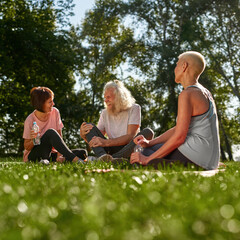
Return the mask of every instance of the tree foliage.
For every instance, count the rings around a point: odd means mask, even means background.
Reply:
[[[1,40],[0,51],[0,68],[1,114],[0,118],[1,128],[1,154],[6,150],[10,152],[16,151],[16,145],[20,153],[23,149],[22,140],[23,124],[26,117],[32,110],[29,101],[29,93],[31,88],[35,86],[46,86],[50,88],[54,91],[56,98],[56,103],[60,104],[65,101],[65,97],[72,94],[73,85],[75,84],[73,76],[75,57],[71,44],[71,40],[68,33],[63,30],[59,30],[56,25],[57,18],[57,14],[60,10],[56,12],[53,1],[35,1],[19,0],[13,1],[3,0],[0,4],[0,36]],[[62,16],[58,19],[62,21]]]
[[[115,69],[121,65],[115,64],[115,68],[109,68],[110,70],[106,76],[110,73],[134,86],[132,89],[139,89],[140,84],[148,91],[143,91],[140,98],[136,91],[132,91],[141,105],[143,102],[143,123],[153,126],[159,134],[175,124],[177,109],[177,96],[181,89],[174,82],[174,69],[179,54],[187,50],[193,50],[201,52],[207,58],[207,68],[199,81],[212,92],[218,104],[222,150],[228,152],[228,157],[231,158],[231,145],[239,142],[239,134],[230,135],[229,125],[239,130],[239,120],[237,116],[238,107],[232,115],[228,115],[228,107],[234,97],[238,103],[239,95],[239,63],[238,59],[239,51],[239,10],[237,1],[226,2],[222,0],[209,2],[205,0],[196,1],[192,0],[180,0],[176,1],[170,0],[131,0],[127,1],[115,0],[99,0],[86,18],[81,31],[85,35],[83,39],[88,39],[88,48],[90,37],[98,50],[96,56],[100,62],[98,66],[105,63],[103,50],[99,56],[99,50],[111,49],[112,43],[104,40],[117,38],[126,28],[131,35],[131,49],[118,49],[124,58],[120,60],[128,65],[128,70],[134,71],[137,75],[115,75]],[[90,24],[90,17],[98,22]],[[86,22],[92,26],[87,28]],[[100,36],[105,42],[99,40]],[[150,97],[147,92],[151,93]]]
[[[31,111],[29,103],[29,91],[33,86],[42,85],[50,87],[55,93],[56,105],[60,110],[65,127],[65,136],[69,145],[76,147],[81,143],[78,130],[82,121],[97,122],[103,103],[102,92],[104,84],[108,81],[115,79],[121,79],[131,91],[137,101],[142,107],[142,127],[151,126],[159,134],[174,125],[176,120],[178,95],[182,89],[174,83],[174,70],[179,54],[187,50],[199,51],[206,57],[207,67],[199,81],[212,92],[217,103],[220,127],[222,159],[232,158],[231,146],[240,142],[239,125],[239,91],[240,63],[238,57],[240,53],[239,8],[237,0],[228,1],[222,0],[207,1],[201,0],[96,0],[93,8],[87,12],[81,25],[70,27],[69,18],[72,14],[72,0],[14,0],[3,0],[0,4],[0,89],[1,93],[0,138],[2,149],[17,149],[21,153],[22,147],[20,143],[23,127],[23,121]],[[79,82],[79,90],[76,94],[73,89],[76,77]]]

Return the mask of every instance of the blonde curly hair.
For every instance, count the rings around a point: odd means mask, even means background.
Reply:
[[[124,86],[123,82],[122,82],[118,80],[107,82],[104,88],[103,94],[109,89],[114,89],[115,99],[114,104],[114,108],[112,109],[112,113],[115,114],[128,109],[132,107],[135,102],[135,100],[129,90]],[[104,103],[104,104],[107,109],[107,106],[105,102]]]

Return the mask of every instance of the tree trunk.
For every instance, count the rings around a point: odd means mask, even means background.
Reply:
[[[223,161],[226,161],[227,159],[223,148],[222,145],[220,145],[221,157]]]
[[[18,149],[18,155],[22,155],[24,150],[24,141],[22,137],[20,140],[20,143]]]
[[[220,128],[221,128],[223,135],[226,146],[226,150],[228,154],[229,160],[233,160],[231,146],[224,128],[221,117],[219,117]]]

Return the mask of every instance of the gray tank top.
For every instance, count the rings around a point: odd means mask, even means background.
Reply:
[[[207,112],[201,115],[191,117],[191,120],[187,136],[185,141],[178,149],[180,152],[193,162],[198,165],[204,168],[209,170],[216,169],[218,165],[220,157],[220,143],[219,136],[218,121],[215,104],[211,94],[206,88],[199,84],[200,85],[192,85],[187,88],[194,87],[198,88],[206,94],[207,94],[209,101],[209,108]]]

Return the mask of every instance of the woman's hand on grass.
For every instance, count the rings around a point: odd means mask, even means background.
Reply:
[[[58,154],[56,160],[57,162],[62,163],[65,161],[65,157],[62,156],[64,155]]]

